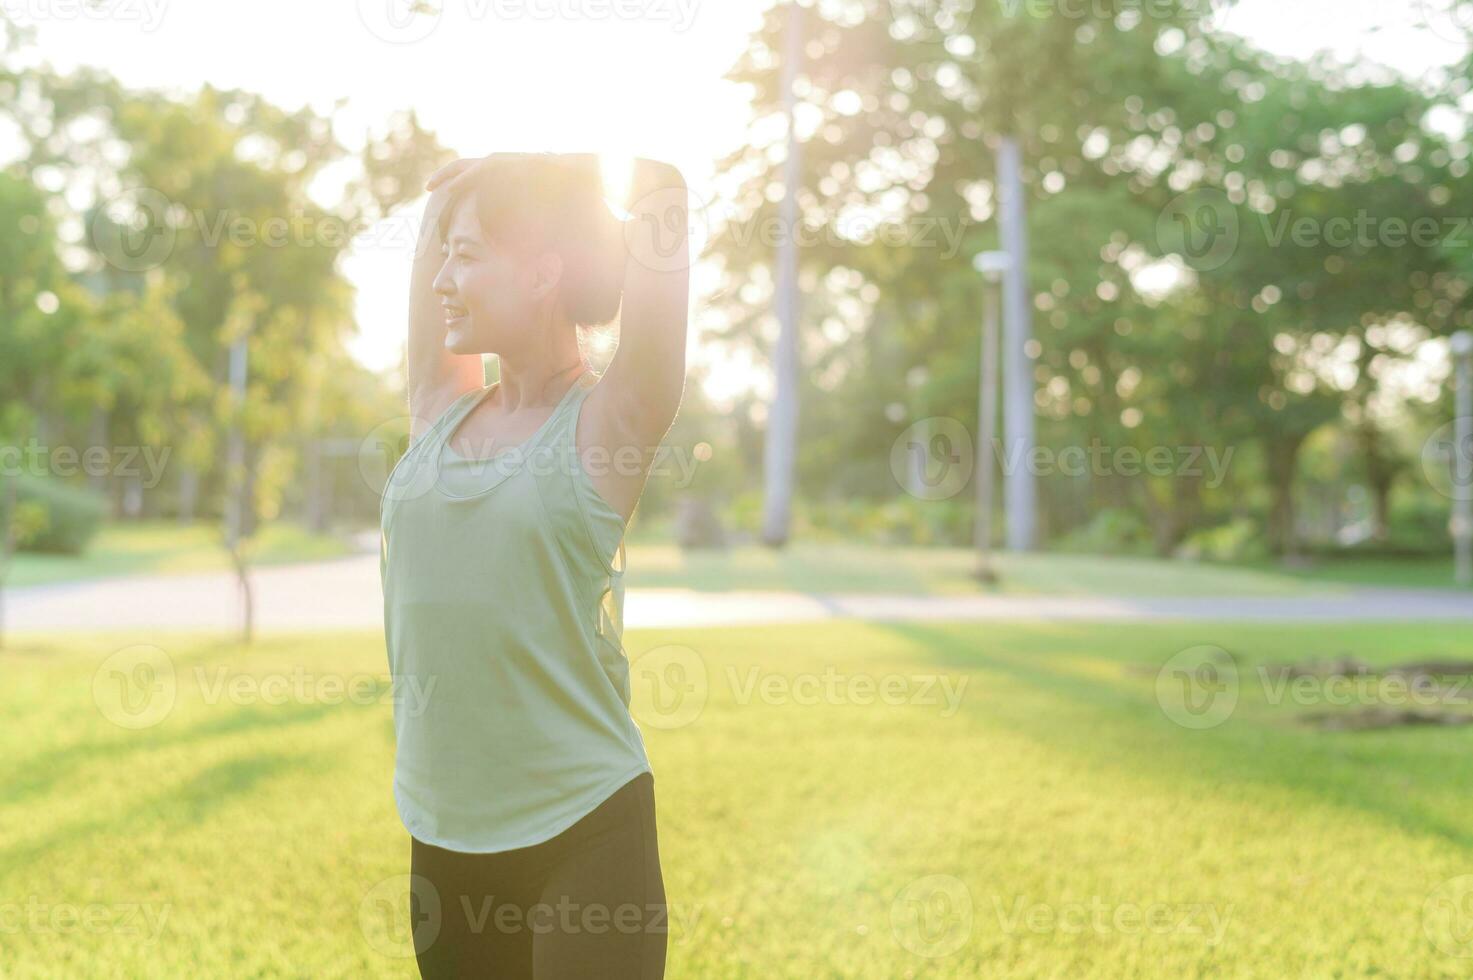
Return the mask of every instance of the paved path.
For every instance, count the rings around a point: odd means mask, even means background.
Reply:
[[[1276,597],[912,596],[885,594],[829,594],[771,591],[698,592],[690,589],[630,589],[626,596],[626,625],[631,628],[805,622],[839,617],[875,620],[1005,620],[1135,622],[1185,620],[1300,622],[1371,621],[1473,621],[1473,595],[1433,591],[1371,589]],[[236,621],[237,599],[233,576],[223,573],[168,576],[143,576],[7,590],[4,597],[4,628],[17,630],[180,629],[230,628]],[[382,606],[377,553],[329,561],[263,568],[254,573],[258,624],[263,631],[382,627]]]

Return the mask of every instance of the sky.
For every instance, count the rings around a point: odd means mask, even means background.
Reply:
[[[361,145],[368,130],[380,132],[392,111],[411,108],[441,142],[467,157],[506,150],[588,152],[664,159],[680,167],[697,196],[707,189],[714,161],[744,141],[745,108],[738,89],[723,79],[772,0],[436,0],[438,15],[404,17],[409,0],[341,0],[329,4],[287,0],[102,0],[100,13],[85,11],[79,0],[0,0],[13,19],[35,25],[43,56],[60,70],[82,65],[104,68],[130,86],[189,92],[203,84],[252,90],[289,109],[309,105],[326,115],[343,98],[335,135],[349,148]],[[1285,56],[1306,57],[1326,48],[1341,57],[1372,60],[1416,76],[1461,54],[1455,28],[1440,11],[1443,0],[1243,0],[1219,16],[1219,26]],[[357,288],[355,357],[376,370],[397,364],[404,337],[409,258],[403,236],[371,235],[345,259],[344,272]],[[695,344],[691,358],[716,369],[706,388],[718,401],[750,382],[751,367],[717,365]],[[329,201],[338,175],[328,175],[311,191]],[[691,301],[700,303],[699,275]]]

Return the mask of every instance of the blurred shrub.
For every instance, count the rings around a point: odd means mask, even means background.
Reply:
[[[1385,550],[1406,554],[1446,554],[1452,550],[1452,539],[1450,525],[1452,502],[1446,498],[1432,493],[1424,493],[1417,495],[1393,494],[1388,521],[1388,538],[1384,544]]]
[[[1387,533],[1384,539],[1369,537],[1351,544],[1317,543],[1305,549],[1306,554],[1322,558],[1357,557],[1410,559],[1449,555],[1453,548],[1450,526],[1452,501],[1427,489],[1419,493],[1402,491],[1393,494],[1387,521]]]
[[[883,545],[966,546],[972,542],[973,509],[969,498],[963,496],[941,500],[924,500],[906,495],[883,500],[861,499],[834,499],[811,503],[801,498],[794,500],[792,526],[794,535],[817,541],[848,541]],[[753,537],[760,536],[763,516],[763,494],[756,490],[743,492],[734,498],[724,514],[733,530]]]
[[[1150,529],[1142,518],[1132,511],[1120,508],[1106,508],[1096,512],[1089,522],[1062,535],[1054,544],[1054,550],[1066,552],[1079,552],[1123,555],[1148,555],[1153,553],[1153,542]]]
[[[970,543],[972,532],[972,507],[967,499],[925,500],[906,495],[881,501],[830,501],[813,510],[809,517],[809,525],[816,531],[827,536],[864,540],[887,545],[958,546]]]
[[[737,494],[723,510],[718,507],[718,514],[726,520],[733,531],[746,536],[753,536],[759,534],[761,530],[763,494],[757,490],[748,490]]]
[[[727,544],[727,534],[714,503],[705,497],[686,494],[677,499],[675,516],[673,522],[673,532],[678,545],[683,549],[700,548],[725,548]]]
[[[88,490],[67,485],[56,480],[20,475],[9,478],[16,480],[16,507],[12,521],[18,551],[70,554],[82,553],[103,522],[107,512],[106,498]]]
[[[1268,557],[1270,550],[1267,540],[1258,522],[1250,517],[1238,517],[1226,523],[1190,534],[1176,550],[1176,557],[1195,560],[1230,561],[1256,560]]]

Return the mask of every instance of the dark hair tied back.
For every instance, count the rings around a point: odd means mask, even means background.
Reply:
[[[478,216],[485,235],[517,250],[551,250],[562,258],[561,299],[570,317],[578,326],[591,327],[611,323],[618,315],[623,289],[625,252],[623,226],[604,200],[602,178],[595,161],[544,154],[502,162],[481,172],[474,185]]]

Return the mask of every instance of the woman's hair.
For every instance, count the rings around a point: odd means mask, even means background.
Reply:
[[[552,250],[562,258],[563,272],[559,288],[564,307],[577,326],[592,327],[610,323],[618,314],[623,289],[625,255],[622,225],[604,201],[602,177],[595,159],[569,160],[553,153],[494,161],[480,170],[440,213],[438,225],[439,238],[444,241],[454,209],[467,198],[473,199],[482,232],[488,239],[524,256]]]

